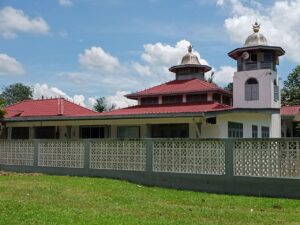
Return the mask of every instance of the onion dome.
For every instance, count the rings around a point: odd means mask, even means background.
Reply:
[[[197,56],[196,55],[192,53],[192,48],[191,44],[188,48],[188,53],[185,55],[183,57],[181,61],[181,65],[186,64],[200,64],[200,63]]]
[[[185,68],[197,68],[198,71],[206,72],[211,70],[211,67],[204,65],[201,64],[198,58],[193,52],[193,51],[191,44],[188,48],[188,53],[184,55],[179,65],[173,66],[170,69],[169,67],[169,71],[176,73]]]
[[[268,45],[266,37],[263,34],[259,33],[260,26],[261,25],[256,22],[255,23],[253,26],[253,29],[254,33],[249,36],[248,37],[245,42],[244,47],[256,46],[261,45],[266,46]]]

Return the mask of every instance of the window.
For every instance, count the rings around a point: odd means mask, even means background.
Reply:
[[[162,99],[163,104],[176,103],[182,103],[182,97],[183,96],[179,95],[174,96],[176,95],[172,96],[164,96]]]
[[[227,105],[231,105],[231,98],[227,96],[223,96],[223,104]]]
[[[12,130],[11,138],[14,139],[29,139],[29,128],[27,127],[13,127]]]
[[[217,93],[214,93],[213,96],[213,101],[218,102],[220,103],[221,101],[221,95]]]
[[[186,96],[188,97],[186,98],[187,102],[206,102],[207,100],[207,94],[191,94]]]
[[[141,105],[145,105],[158,104],[158,97],[148,97],[146,98],[142,98],[141,101]]]
[[[257,54],[256,53],[252,53],[250,56],[250,61],[255,62],[257,61]]]
[[[269,138],[270,135],[269,132],[270,134],[269,127],[264,127],[264,125],[261,129],[261,132],[262,138]]]
[[[56,127],[52,126],[47,127],[47,126],[45,127],[35,127],[35,137],[38,139],[54,139],[59,137],[59,132],[58,128],[56,131]]]
[[[121,126],[117,128],[117,138],[128,138],[135,139],[140,137],[140,128],[137,126]]]
[[[273,84],[274,92],[274,100],[275,102],[279,100],[279,85],[278,87],[277,82],[278,81],[274,80],[274,86]]]
[[[245,100],[249,101],[254,100],[258,100],[259,98],[259,86],[258,81],[254,78],[250,78],[246,81],[245,88]]]
[[[272,62],[273,58],[273,56],[271,52],[265,52],[264,55],[264,61],[267,62]]]
[[[154,138],[188,138],[189,136],[189,125],[187,124],[159,124],[155,125],[151,125],[151,137]]]
[[[83,126],[85,127],[80,127],[80,137],[83,139],[88,139],[93,138],[91,139],[98,138],[104,138],[105,136],[105,129],[104,127],[92,126]]]
[[[258,138],[258,126],[254,125],[252,125],[252,138]]]
[[[231,138],[243,138],[243,124],[241,123],[232,122],[228,122],[228,137]]]

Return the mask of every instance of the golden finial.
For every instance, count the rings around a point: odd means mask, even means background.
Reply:
[[[255,33],[259,32],[260,28],[260,23],[259,25],[257,21],[253,24],[255,25],[251,25],[253,26],[253,30]]]
[[[188,50],[189,53],[193,52],[192,51],[192,45],[189,45]]]

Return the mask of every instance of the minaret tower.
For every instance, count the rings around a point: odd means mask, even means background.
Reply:
[[[228,53],[230,57],[237,61],[237,72],[234,73],[233,82],[233,108],[259,108],[278,109],[281,107],[280,100],[280,96],[277,71],[276,67],[279,63],[279,57],[284,55],[285,51],[281,47],[268,45],[267,40],[264,35],[259,32],[261,26],[256,22],[254,23],[253,28],[254,33],[247,38],[243,47],[238,48]]]
[[[186,80],[195,78],[199,79],[204,80],[204,73],[209,71],[212,69],[209,66],[200,64],[198,57],[193,53],[193,50],[191,44],[188,48],[188,54],[184,55],[182,59],[181,64],[174,66],[173,66],[168,70],[176,74],[176,80]]]

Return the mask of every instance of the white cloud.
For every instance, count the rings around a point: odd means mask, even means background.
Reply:
[[[117,108],[124,108],[130,106],[136,105],[138,103],[134,100],[129,99],[123,96],[130,93],[129,92],[123,91],[118,91],[114,94],[116,95],[106,97],[106,100],[109,106],[115,104]]]
[[[16,59],[5,54],[0,54],[0,75],[21,75],[25,73],[25,71],[22,65]]]
[[[72,6],[73,4],[74,3],[70,0],[59,0],[59,4],[63,6]]]
[[[82,67],[91,71],[98,72],[104,72],[102,71],[108,72],[112,72],[118,69],[119,69],[120,65],[118,58],[117,58],[106,52],[100,47],[91,47],[90,49],[86,49],[83,54],[79,54],[79,62]]]
[[[262,24],[261,31],[266,37],[270,45],[281,46],[286,50],[286,57],[297,63],[300,63],[300,59],[299,55],[300,49],[300,0],[280,1],[274,1],[274,3],[268,7],[262,7],[261,4],[256,1],[250,1],[250,3],[246,3],[245,1],[237,0],[219,0],[218,3],[223,6],[228,5],[231,11],[232,16],[231,16],[225,20],[225,27],[231,39],[236,42],[243,44],[245,40],[252,32],[252,25],[256,19]]]
[[[21,10],[19,10],[9,6],[7,6],[0,10],[0,34],[5,38],[12,38],[16,37],[18,32],[31,33],[41,34],[45,34],[47,33],[49,29],[48,25],[44,19],[40,17],[38,17],[31,19]]]
[[[117,106],[116,107],[116,109],[130,107],[128,106],[133,106],[137,104],[137,101],[128,99],[125,97],[123,96],[130,93],[129,92],[123,91],[118,91],[114,94],[116,95],[113,95],[105,97],[106,103],[109,108],[113,105]],[[97,97],[90,97],[92,98],[88,98],[88,105],[92,108],[93,106],[96,102]]]
[[[235,71],[236,73],[236,69],[235,67],[227,66],[222,66],[217,70],[215,70],[214,79],[213,79],[215,83],[216,83],[220,86],[223,87],[227,86],[227,84],[233,81],[233,76]]]
[[[49,98],[62,97],[68,99],[68,100],[73,102],[82,106],[85,106],[85,97],[82,95],[75,95],[72,97],[71,97],[61,90],[56,87],[50,87],[46,84],[40,84],[38,83],[34,85],[33,92],[33,97],[34,99]]]

